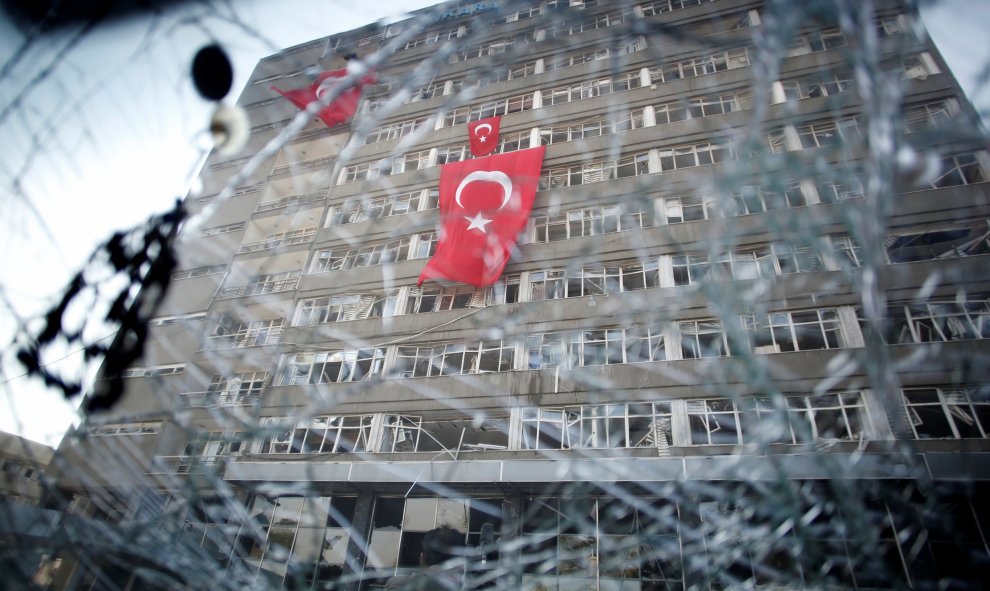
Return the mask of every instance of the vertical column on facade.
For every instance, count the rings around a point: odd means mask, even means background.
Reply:
[[[540,127],[535,127],[530,130],[529,147],[530,148],[538,147],[540,144]]]
[[[499,587],[508,589],[517,588],[521,585],[522,564],[521,549],[519,544],[511,544],[510,542],[519,538],[522,524],[522,494],[514,492],[506,494],[502,502],[502,523],[499,535],[499,558],[498,571],[501,575],[499,582]]]
[[[771,104],[779,104],[786,101],[786,94],[782,82],[778,80],[773,82],[772,82],[770,90],[771,100]]]
[[[369,492],[363,492],[358,495],[350,530],[351,534],[348,542],[345,563],[341,579],[350,582],[341,587],[346,591],[359,591],[361,583],[360,576],[367,558],[366,550],[368,543],[367,536],[370,531],[370,527],[374,503],[374,495]]]
[[[643,127],[651,127],[656,126],[656,121],[655,110],[653,105],[648,105],[643,108]]]

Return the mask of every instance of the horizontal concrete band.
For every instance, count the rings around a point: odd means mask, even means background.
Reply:
[[[906,479],[919,478],[954,481],[965,480],[990,480],[990,453],[971,453],[923,453],[909,455],[872,453],[864,454],[801,454],[770,456],[747,456],[741,455],[714,457],[572,459],[558,458],[515,460],[483,460],[380,462],[373,461],[351,462],[304,461],[232,462],[227,466],[224,479],[230,481],[374,483],[510,484],[566,482],[667,482],[690,480],[707,481],[791,479]]]

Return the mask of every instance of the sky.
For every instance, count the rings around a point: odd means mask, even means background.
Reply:
[[[280,49],[434,4],[429,0],[380,0],[373,2],[334,0],[217,0],[97,28],[66,51],[64,38],[50,38],[32,44],[19,64],[11,68],[9,59],[24,37],[0,14],[0,139],[0,198],[5,199],[0,238],[0,338],[5,345],[0,382],[0,429],[55,446],[68,426],[78,420],[75,410],[58,395],[26,377],[6,346],[16,326],[11,307],[24,319],[45,310],[93,250],[115,230],[140,224],[151,214],[169,209],[176,198],[186,195],[210,144],[205,132],[212,106],[195,94],[187,71],[197,49],[218,40],[234,61],[235,83],[228,100],[233,102],[259,59]],[[990,93],[986,87],[976,88],[973,83],[990,61],[990,13],[982,0],[946,0],[924,8],[925,24],[964,87],[985,113],[990,112]],[[78,367],[80,355],[70,349],[55,366]]]
[[[47,308],[96,247],[115,230],[139,225],[152,214],[170,209],[175,199],[185,196],[210,144],[206,130],[213,106],[197,96],[188,74],[193,55],[203,46],[217,41],[227,50],[234,65],[235,83],[226,101],[234,103],[259,59],[284,48],[434,4],[428,0],[325,1],[303,0],[240,0],[233,2],[194,3],[155,17],[147,16],[95,29],[67,51],[65,39],[48,39],[33,44],[19,66],[9,69],[10,59],[24,37],[0,14],[0,66],[6,75],[0,89],[0,195],[4,202],[0,240],[0,284],[5,301],[0,303],[0,338],[4,344],[0,401],[0,429],[55,446],[68,426],[77,420],[75,409],[58,395],[25,376],[7,344],[16,327],[11,307],[24,319]],[[67,349],[54,367],[78,367],[81,355]],[[34,81],[42,71],[48,74],[40,83]],[[19,98],[18,108],[9,108]]]

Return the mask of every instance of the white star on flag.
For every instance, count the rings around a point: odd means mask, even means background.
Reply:
[[[480,212],[473,216],[464,216],[464,219],[468,221],[469,223],[467,230],[478,229],[482,233],[487,234],[485,227],[488,224],[492,222],[492,220],[486,219]]]
[[[486,142],[487,138],[487,136],[477,136],[479,137],[479,141],[483,143]]]

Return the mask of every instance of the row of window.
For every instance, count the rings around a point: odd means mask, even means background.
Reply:
[[[231,316],[223,315],[213,333],[209,338],[209,346],[216,348],[237,348],[277,344],[281,337],[283,326],[283,319],[256,320],[249,322],[238,322]]]
[[[712,257],[707,253],[691,253],[611,262],[601,265],[531,271],[518,275],[506,275],[493,287],[477,289],[469,286],[433,286],[394,289],[379,293],[354,293],[305,299],[299,303],[293,324],[299,326],[458,309],[479,308],[495,304],[612,294],[649,288],[692,285],[711,280],[742,280],[790,274],[859,267],[862,263],[861,249],[849,236],[829,236],[830,249],[823,243],[814,247],[780,243],[752,245]],[[885,241],[886,261],[892,264],[990,254],[990,228],[984,224],[940,230],[928,230],[889,236]],[[652,217],[644,212],[620,215],[620,207],[607,208],[589,208],[565,214],[535,218],[537,240],[543,242],[644,227]],[[246,346],[257,343],[254,339],[277,338],[268,324],[251,323],[227,330],[219,337]],[[343,255],[340,265],[373,264],[377,246],[371,246],[361,259],[354,253]],[[319,265],[331,259],[323,258]]]
[[[843,391],[818,394],[760,397],[680,399],[646,402],[512,408],[480,420],[458,415],[426,416],[381,413],[319,416],[303,420],[289,417],[266,417],[261,420],[262,437],[250,440],[241,433],[210,432],[186,445],[186,457],[224,457],[246,452],[265,454],[323,454],[357,452],[401,453],[406,452],[479,452],[503,450],[553,450],[653,448],[666,455],[671,447],[722,445],[802,444],[817,441],[851,441],[886,437],[888,427],[881,418],[872,416],[865,399],[872,395],[869,391]],[[990,394],[985,387],[926,387],[901,389],[900,395],[915,439],[957,439],[990,437]]]
[[[419,377],[507,371],[553,367],[578,367],[737,355],[748,349],[758,353],[769,353],[857,347],[863,341],[852,310],[829,309],[746,315],[739,317],[737,330],[728,330],[723,320],[715,319],[670,322],[649,326],[556,332],[526,337],[526,345],[510,340],[488,340],[466,343],[461,342],[294,354],[284,358],[276,385],[356,381],[378,373],[404,377]],[[965,299],[889,306],[884,337],[890,344],[950,341],[990,338],[990,305],[985,297],[975,296]],[[733,343],[731,335],[737,332],[746,336],[747,343]],[[393,359],[386,365],[386,353],[394,351]]]
[[[660,125],[688,119],[722,114],[751,108],[751,98],[748,91],[699,97],[652,106],[652,123],[646,123],[642,108],[613,120],[602,118],[591,121],[540,129],[540,143],[547,144],[619,132],[648,125]],[[771,132],[769,138],[771,152],[814,148],[833,143],[858,131],[856,117],[840,120],[827,120],[802,125],[792,132],[794,139],[788,143],[784,129]],[[540,92],[540,106],[550,106],[640,87],[642,74],[635,72],[622,76],[613,76]],[[851,86],[850,74],[837,73],[813,76],[801,79],[781,81],[775,92],[781,100],[809,98],[847,92]],[[367,179],[429,166],[429,154],[424,151],[402,157],[349,167],[342,177],[342,182]],[[443,125],[449,126],[486,117],[535,108],[533,96],[526,95],[471,107],[464,107],[445,113]],[[930,104],[908,107],[904,113],[905,131],[913,131],[937,125],[950,118],[955,111],[954,101],[942,100]],[[411,133],[422,119],[392,124],[379,129],[375,137],[390,137],[398,129]],[[521,132],[502,140],[501,152],[523,148],[529,145],[527,132]],[[698,66],[694,59],[677,63],[678,71],[677,77],[690,77]],[[466,146],[459,146],[460,157],[436,160],[436,164],[463,159],[466,155]],[[663,79],[663,72],[651,70],[651,80]],[[415,161],[414,165],[402,163],[409,160]]]
[[[817,182],[790,182],[784,191],[747,186],[727,200],[699,195],[660,198],[651,208],[642,206],[589,208],[552,215],[535,216],[521,242],[546,242],[681,222],[711,219],[726,215],[741,216],[820,202],[829,203],[863,195],[860,188],[825,181]],[[421,234],[353,248],[347,246],[318,251],[310,264],[310,274],[430,257],[436,246],[436,233]],[[900,234],[888,238],[887,260],[892,263],[983,254],[986,249],[986,234],[978,228],[955,229]],[[645,174],[649,171],[650,152],[611,161],[590,163],[575,167],[547,169],[541,174],[540,187],[561,187]],[[332,225],[409,212],[414,208],[435,208],[439,194],[434,188],[370,200],[363,198],[332,208],[327,221]],[[982,153],[943,156],[940,170],[930,183],[933,189],[986,182],[987,178]],[[658,150],[660,166],[673,168],[704,165],[725,158],[729,150],[722,145],[706,143]],[[222,290],[222,298],[293,290],[298,281],[298,271],[254,277],[246,286]],[[859,266],[858,247],[847,241],[835,245],[854,266]],[[225,270],[224,266],[196,268],[176,274],[173,278],[195,277]]]
[[[436,232],[427,232],[408,237],[404,237],[384,242],[364,244],[358,247],[345,246],[328,249],[317,250],[314,255],[310,264],[309,273],[319,273],[357,268],[411,260],[428,258],[434,254],[438,238]]]
[[[749,92],[742,91],[737,93],[711,95],[652,106],[654,124],[659,125],[694,118],[723,114],[752,108]],[[853,86],[852,75],[847,72],[818,74],[798,79],[782,80],[773,84],[773,101],[798,100],[823,96],[834,96],[850,90]],[[540,105],[552,105],[599,96],[613,92],[640,87],[643,74],[634,72],[620,77],[609,77],[542,92]],[[905,130],[909,132],[925,127],[932,127],[951,117],[956,110],[954,101],[942,101],[928,105],[909,107],[904,114]],[[449,114],[444,124],[449,125],[509,111],[499,102],[475,107],[465,107]],[[372,133],[368,142],[395,138],[410,133],[424,122],[425,118],[385,125]],[[613,129],[592,135],[602,135],[644,126],[642,109],[630,113],[631,121],[613,122]],[[782,137],[774,139],[779,133],[771,135],[771,150],[780,151],[785,145]],[[549,133],[541,129],[541,144],[553,143],[549,136],[559,137],[556,130]],[[527,147],[529,142],[520,142],[510,147],[503,146],[499,152]],[[814,147],[821,144],[801,143],[806,147]],[[924,69],[918,57],[916,67]],[[909,71],[910,65],[904,64],[905,72]]]

